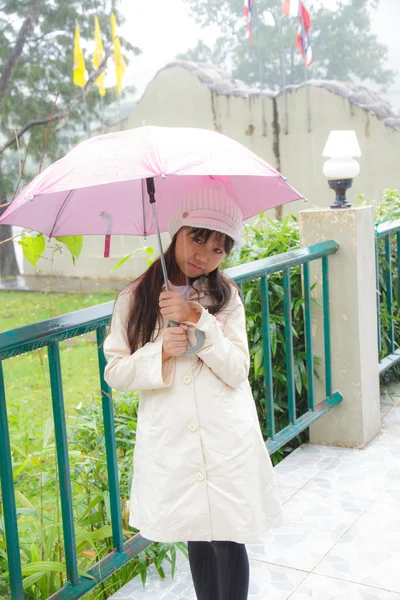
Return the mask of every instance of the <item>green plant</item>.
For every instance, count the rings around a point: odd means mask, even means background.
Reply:
[[[400,191],[391,189],[385,189],[380,200],[374,207],[375,217],[375,221],[378,222],[385,220],[393,220],[400,217]]]
[[[379,294],[380,308],[379,312],[381,335],[381,342],[380,357],[381,359],[391,353],[390,346],[390,332],[392,325],[394,329],[395,348],[400,345],[400,317],[399,313],[400,299],[400,284],[398,268],[399,261],[397,240],[397,236],[391,234],[390,239],[390,265],[388,264],[385,247],[384,239],[377,240],[378,260]],[[391,222],[400,219],[400,192],[396,190],[388,189],[383,192],[381,200],[375,207],[375,220],[377,224],[387,222]],[[397,379],[400,374],[400,365],[394,365],[390,370],[383,374],[381,378],[383,383],[387,383],[393,379]],[[390,315],[387,309],[387,294],[388,290],[386,276],[389,271],[392,273],[392,315]]]

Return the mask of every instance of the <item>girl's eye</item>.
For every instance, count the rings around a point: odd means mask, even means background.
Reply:
[[[201,238],[197,237],[193,239],[195,240],[194,241],[199,244],[202,244],[203,242]]]
[[[223,253],[221,249],[217,248],[215,248],[215,252],[218,254],[222,254]]]

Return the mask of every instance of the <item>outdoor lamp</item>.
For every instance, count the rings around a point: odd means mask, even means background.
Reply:
[[[346,194],[347,189],[351,187],[354,177],[358,175],[360,170],[359,164],[353,157],[361,157],[361,152],[355,131],[351,130],[330,131],[322,156],[330,159],[323,164],[323,173],[328,179],[329,187],[336,192],[336,197],[334,202],[331,206],[332,209],[351,207],[351,204],[347,201]]]

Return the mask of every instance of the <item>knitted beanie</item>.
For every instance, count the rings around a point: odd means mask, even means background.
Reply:
[[[209,179],[207,182],[203,183],[196,189],[191,190],[182,200],[178,207],[171,216],[169,222],[169,232],[172,238],[183,226],[203,228],[223,233],[234,239],[235,246],[241,245],[242,241],[243,217],[240,209],[233,199],[229,196],[223,183],[215,180]]]

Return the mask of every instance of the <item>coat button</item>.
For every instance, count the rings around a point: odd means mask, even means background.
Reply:
[[[183,382],[187,385],[189,385],[190,384],[192,380],[190,376],[189,375],[185,375],[183,378]]]
[[[196,476],[197,480],[200,482],[204,480],[204,476],[202,472],[198,472]]]
[[[198,429],[198,427],[196,423],[190,423],[189,426],[189,430],[192,432],[196,432]]]

